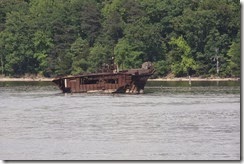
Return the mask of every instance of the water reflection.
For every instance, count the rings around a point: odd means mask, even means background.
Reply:
[[[218,81],[220,82],[214,81],[193,81],[190,86],[187,81],[174,81],[170,82],[168,81],[164,81],[162,82],[148,82],[146,86],[145,87],[145,93],[152,93],[156,94],[163,93],[167,93],[180,94],[178,93],[187,94],[217,94],[215,95],[222,94],[240,94],[240,82],[238,81]]]

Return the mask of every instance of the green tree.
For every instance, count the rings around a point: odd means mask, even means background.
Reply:
[[[196,62],[190,55],[191,48],[189,46],[182,36],[180,36],[180,37],[176,39],[177,38],[172,38],[170,42],[170,46],[171,44],[175,50],[172,53],[172,55],[174,55],[173,59],[176,61],[172,64],[172,68],[171,68],[174,74],[177,75],[177,76],[186,74],[189,75],[191,74],[191,71],[196,70],[197,66]]]
[[[240,42],[233,42],[227,54],[228,58],[229,58],[228,63],[227,70],[228,68],[229,74],[230,75],[236,77],[240,77],[241,71],[241,46]]]
[[[49,69],[48,71],[48,64],[49,66],[48,60],[48,56],[53,45],[53,40],[44,32],[39,30],[34,33],[33,41],[34,47],[34,57],[37,61],[38,62],[36,68],[35,68],[36,70],[40,75],[49,76],[50,72],[51,73]]]
[[[87,71],[89,67],[88,57],[89,55],[89,44],[87,40],[83,40],[82,38],[78,38],[71,46],[70,51],[70,56],[72,56],[72,69],[71,73],[74,74],[79,74]]]
[[[90,49],[90,53],[89,60],[90,66],[89,71],[94,72],[95,72],[99,71],[99,68],[101,68],[103,64],[108,63],[109,60],[113,57],[114,57],[111,51],[111,47],[109,47],[109,45],[101,43],[95,43],[95,45],[91,48]]]
[[[89,42],[89,46],[92,46],[94,43],[97,36],[99,35],[101,27],[101,12],[99,11],[98,4],[95,0],[79,1],[81,0],[73,0],[72,2],[71,0],[70,11],[70,15],[66,15],[71,18],[69,22],[73,22],[76,27],[78,31],[78,34],[84,39],[88,40]]]
[[[4,69],[5,67],[5,73],[8,75],[22,75],[26,73],[36,73],[34,67],[35,69],[36,63],[37,62],[33,57],[33,45],[30,38],[32,37],[32,31],[29,25],[28,12],[28,6],[27,4],[23,2],[24,3],[20,8],[19,6],[18,11],[13,11],[9,13],[7,13],[6,18],[5,29],[3,32],[3,38],[4,50],[3,50],[5,58],[6,63]]]
[[[115,47],[114,49],[115,59],[115,60],[118,65],[120,69],[131,68],[138,67],[140,66],[142,62],[141,60],[141,56],[143,53],[142,51],[138,50],[137,45],[134,45],[131,43],[126,39],[121,39]]]

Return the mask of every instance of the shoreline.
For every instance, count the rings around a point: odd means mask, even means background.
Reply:
[[[52,78],[15,78],[3,77],[5,78],[0,78],[0,82],[36,82],[40,81],[45,82],[50,82],[54,79]]]
[[[189,78],[183,77],[181,78],[160,78],[152,79],[148,79],[148,81],[240,81],[240,78],[202,78],[194,77],[189,80]]]
[[[0,78],[0,82],[50,82],[55,78],[15,78],[3,77],[5,78]],[[240,78],[202,78],[194,77],[190,79],[190,81],[240,81]],[[160,81],[158,82],[163,81],[161,82],[166,81],[189,81],[189,79],[190,78],[183,77],[181,78],[160,78],[152,79],[148,79],[148,81]]]

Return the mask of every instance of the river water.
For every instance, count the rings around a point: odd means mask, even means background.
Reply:
[[[0,159],[5,160],[115,160],[240,160],[240,82],[192,82],[191,86],[186,82],[148,82],[144,94],[137,95],[115,94],[62,94],[56,86],[48,82],[0,82]]]

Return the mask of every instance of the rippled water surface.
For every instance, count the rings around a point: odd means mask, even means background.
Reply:
[[[57,87],[49,83],[42,82],[30,83],[25,82],[11,83],[0,83],[0,159],[5,160],[28,160],[32,159],[39,160],[60,160],[64,159],[71,160],[240,160],[240,82],[192,82],[191,86],[186,82],[149,82],[146,87],[145,94],[137,95],[115,94],[62,94]]]

